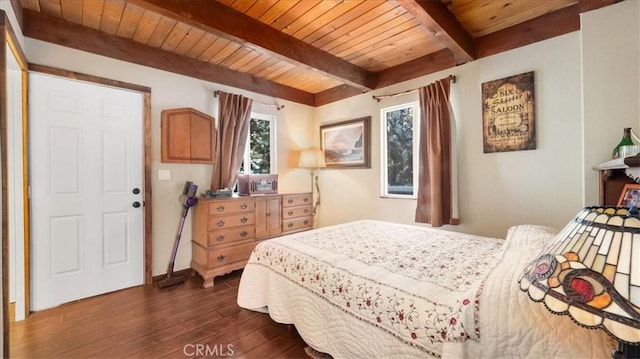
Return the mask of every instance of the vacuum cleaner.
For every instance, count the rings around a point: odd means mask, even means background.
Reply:
[[[164,288],[183,283],[186,279],[182,276],[174,276],[174,266],[177,253],[182,232],[185,220],[188,214],[189,209],[197,204],[196,192],[198,186],[187,180],[184,186],[182,195],[179,197],[183,208],[182,215],[179,223],[175,240],[167,272],[166,277],[157,283],[159,288]]]

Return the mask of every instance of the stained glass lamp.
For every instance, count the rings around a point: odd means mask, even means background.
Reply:
[[[640,357],[640,284],[640,221],[636,210],[611,207],[586,207],[574,218],[524,271],[519,281],[520,289],[528,294],[531,300],[544,303],[547,309],[553,313],[569,315],[576,324],[589,328],[600,328],[618,340],[618,349],[612,353],[614,358],[633,357]]]

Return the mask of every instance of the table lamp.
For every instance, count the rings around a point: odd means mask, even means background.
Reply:
[[[594,329],[599,327],[618,341],[618,348],[611,353],[614,358],[623,358],[640,357],[640,279],[640,220],[635,206],[631,210],[620,207],[585,207],[525,269],[519,281],[520,289],[528,294],[530,299],[536,302],[543,302],[547,309],[553,313],[569,315],[577,325]]]
[[[310,168],[311,179],[312,195],[314,190],[314,178],[315,180],[315,186],[317,193],[317,197],[316,201],[313,206],[313,214],[316,215],[317,208],[320,204],[320,190],[318,180],[318,176],[314,174],[316,169],[326,167],[326,164],[324,156],[324,152],[321,150],[310,149],[301,151],[298,166],[300,168]]]

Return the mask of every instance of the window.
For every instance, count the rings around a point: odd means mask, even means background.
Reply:
[[[381,113],[382,165],[382,197],[416,198],[416,190],[413,184],[418,182],[418,156],[417,152],[419,136],[419,109],[418,102],[381,109]]]
[[[276,154],[275,139],[275,116],[253,113],[252,112],[249,127],[249,133],[245,150],[243,162],[240,169],[240,173],[253,174],[270,174],[275,172],[276,168],[276,163],[275,158]],[[248,167],[249,171],[244,170]]]

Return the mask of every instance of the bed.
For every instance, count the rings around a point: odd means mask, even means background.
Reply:
[[[421,226],[405,225],[373,220],[361,220],[298,233],[265,241],[256,246],[242,274],[238,295],[238,305],[244,308],[268,313],[274,321],[294,325],[306,343],[316,350],[338,358],[423,358],[427,357],[462,358],[550,358],[554,357],[593,358],[608,358],[616,343],[602,331],[584,329],[575,325],[566,317],[552,315],[541,305],[532,302],[518,289],[517,281],[524,268],[556,233],[552,228],[527,225],[512,227],[504,240],[458,233]]]

